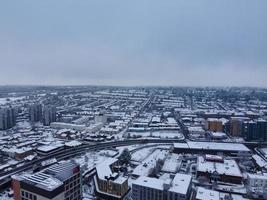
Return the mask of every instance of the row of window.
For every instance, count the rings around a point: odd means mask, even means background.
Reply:
[[[22,189],[21,194],[22,200],[37,200],[37,196],[33,194],[23,190]]]

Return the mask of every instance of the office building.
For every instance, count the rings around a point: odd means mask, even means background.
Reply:
[[[25,173],[18,175],[12,176],[12,187],[14,191],[14,199],[17,200],[82,200],[82,187],[80,171],[80,167],[76,163],[72,162],[66,162],[64,163],[58,163],[51,166],[39,172],[33,174],[29,173]]]

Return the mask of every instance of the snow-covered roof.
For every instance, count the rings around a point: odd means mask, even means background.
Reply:
[[[209,142],[196,142],[188,141],[187,143],[190,149],[198,149],[211,150],[215,150],[232,151],[244,151],[248,152],[250,151],[245,145],[237,143],[227,143]]]
[[[250,179],[265,180],[267,180],[267,174],[253,174],[249,173],[248,172],[247,177]]]
[[[199,200],[220,200],[220,197],[219,192],[207,189],[202,187],[198,187],[197,190],[196,195],[196,199]]]
[[[262,158],[258,155],[256,155],[256,154],[251,157],[254,159],[258,166],[267,168],[267,162]]]
[[[191,183],[192,177],[190,175],[177,173],[174,178],[172,183],[172,187],[168,190],[171,192],[182,194],[184,195],[187,194],[188,191]]]
[[[117,162],[117,159],[113,158],[108,158],[103,162],[101,163],[96,166],[97,174],[99,178],[104,180],[105,179],[107,178],[105,177],[109,177],[114,173],[111,170],[110,166],[114,163]]]
[[[58,144],[56,145],[44,145],[37,148],[38,151],[47,152],[57,149],[63,146],[64,145],[60,145]]]
[[[206,160],[205,159],[204,157],[200,156],[198,158],[197,167],[197,171],[204,172],[212,173],[216,171],[217,173],[222,175],[223,174],[231,176],[242,177],[241,171],[240,170],[235,160],[229,160],[225,159],[223,163],[219,162],[214,162]]]
[[[42,172],[37,172],[39,173],[32,174],[26,173],[22,175],[19,177],[14,177],[34,185],[37,187],[50,191],[51,191],[64,184],[63,183],[63,182],[54,177],[53,176]]]
[[[146,187],[154,189],[163,191],[163,185],[165,182],[164,180],[153,178],[148,177],[144,176],[142,176],[140,177],[132,183],[135,185]]]
[[[67,142],[66,141],[65,146],[72,147],[74,147],[82,145],[82,143],[76,140],[71,140],[73,141]]]

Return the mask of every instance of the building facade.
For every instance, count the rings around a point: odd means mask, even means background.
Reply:
[[[42,105],[37,103],[35,104],[30,105],[29,110],[29,118],[31,122],[38,122],[42,120]]]
[[[49,123],[56,122],[56,107],[54,106],[44,106],[43,117],[43,122],[45,126],[49,126],[51,124]]]
[[[192,185],[192,177],[189,175],[177,173],[173,178],[173,176],[168,179],[164,180],[142,176],[137,179],[137,180],[133,182],[132,187],[132,196],[133,200],[186,200],[190,198],[191,191]]]
[[[128,178],[123,177],[119,172],[114,171],[115,167],[117,166],[118,160],[114,158],[109,158],[102,163],[96,166],[96,175],[94,176],[94,180],[96,188],[96,192],[97,196],[103,199],[116,200],[118,200],[123,199],[128,192],[129,190],[128,182]]]
[[[5,108],[0,108],[0,130],[5,130],[13,127],[14,125],[15,127],[16,121],[16,112],[14,108],[8,107],[3,107]]]
[[[58,163],[51,166],[39,172],[33,174],[25,173],[18,175],[12,176],[12,187],[14,191],[14,199],[17,200],[82,200],[82,187],[80,171],[80,167],[76,163],[72,162],[66,162],[64,163]]]

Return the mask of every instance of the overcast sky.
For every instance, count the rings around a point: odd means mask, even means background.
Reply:
[[[267,87],[267,0],[261,0],[128,0],[7,0],[1,0],[0,8],[0,84],[77,85],[78,84],[111,85],[164,85],[187,86],[256,86]]]

